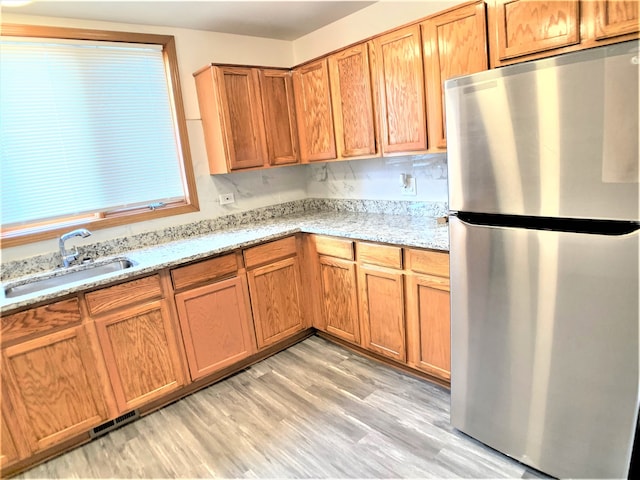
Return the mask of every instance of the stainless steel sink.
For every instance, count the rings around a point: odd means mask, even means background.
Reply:
[[[53,275],[44,277],[38,277],[31,280],[21,281],[5,285],[4,291],[6,298],[12,298],[54,287],[59,287],[74,282],[82,280],[87,280],[101,275],[119,271],[133,267],[134,263],[128,259],[124,258],[119,258],[112,261],[83,265],[69,269],[63,269],[56,271]]]

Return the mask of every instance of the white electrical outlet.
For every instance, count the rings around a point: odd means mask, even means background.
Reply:
[[[225,194],[220,194],[219,196],[219,200],[221,205],[230,204],[235,202],[234,195],[233,193],[227,193]]]
[[[417,195],[416,184],[416,179],[412,176],[407,175],[403,186],[401,187],[402,191],[402,195],[414,196]]]

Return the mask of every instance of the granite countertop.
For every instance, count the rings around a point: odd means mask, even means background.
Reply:
[[[89,280],[82,280],[13,298],[5,298],[4,289],[0,292],[0,313],[8,312],[15,309],[58,298],[66,295],[172,267],[254,245],[300,232],[335,236],[444,251],[448,250],[448,224],[439,225],[433,217],[402,215],[390,215],[378,213],[359,213],[339,211],[318,211],[297,213],[227,228],[202,235],[132,250],[111,257],[125,257],[133,261],[134,266],[128,269],[95,277]],[[26,277],[6,283],[16,283],[24,281]],[[38,276],[53,276],[49,272]]]

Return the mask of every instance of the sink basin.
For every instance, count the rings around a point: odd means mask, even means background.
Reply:
[[[4,293],[7,298],[12,298],[54,287],[59,287],[74,282],[82,280],[87,280],[105,274],[120,271],[134,266],[133,262],[125,258],[121,258],[105,262],[83,265],[67,270],[57,270],[52,276],[40,277],[17,283],[11,283],[5,286]]]

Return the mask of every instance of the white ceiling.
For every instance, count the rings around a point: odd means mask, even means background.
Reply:
[[[177,27],[270,38],[292,41],[317,29],[349,15],[374,3],[373,1],[336,1],[326,0],[304,1],[220,1],[216,0],[182,1],[161,0],[157,1],[86,0],[80,1],[36,0],[32,3],[19,7],[2,6],[3,13],[10,13],[107,21],[112,22]]]

